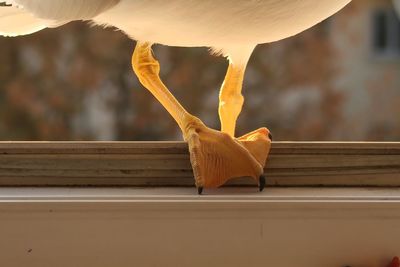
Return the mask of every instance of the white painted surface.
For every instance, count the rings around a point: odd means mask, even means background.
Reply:
[[[206,266],[279,266],[283,267],[298,266],[359,266],[384,267],[393,256],[400,253],[400,189],[350,189],[280,188],[268,189],[259,195],[254,188],[229,188],[216,191],[206,191],[207,195],[197,197],[193,188],[125,189],[112,188],[92,189],[28,188],[22,189],[0,187],[0,266]]]

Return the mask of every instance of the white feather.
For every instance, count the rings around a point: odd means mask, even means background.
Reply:
[[[21,7],[32,13],[35,16],[42,19],[60,21],[83,20],[90,19],[112,7],[116,5],[120,0],[8,0],[4,1],[11,5]]]
[[[352,0],[203,0],[199,1],[187,0],[122,0],[119,4],[94,18],[95,23],[113,25],[122,30],[133,39],[174,46],[180,46],[195,47],[199,46],[212,47],[214,51],[219,51],[237,61],[246,62],[249,56],[247,52],[252,50],[257,44],[273,42],[298,34],[332,15],[349,3]]]
[[[12,37],[13,36],[21,35],[26,34],[30,34],[43,29],[47,27],[45,22],[35,17],[31,14],[21,9],[10,7],[5,8],[0,8],[0,35]]]
[[[0,1],[0,3],[5,3],[12,6],[0,6],[0,35],[7,36],[14,36],[30,34],[48,27],[56,27],[74,20],[88,20],[112,7],[117,4],[120,0],[9,0],[7,1]]]
[[[40,19],[53,23],[61,23],[73,20],[86,20],[91,19],[96,23],[102,25],[110,25],[120,29],[133,39],[173,46],[205,46],[229,56],[231,60],[246,63],[253,49],[258,44],[276,41],[296,34],[307,29],[335,13],[352,0],[167,0],[11,0],[6,2],[20,7]],[[8,26],[0,21],[1,28]]]

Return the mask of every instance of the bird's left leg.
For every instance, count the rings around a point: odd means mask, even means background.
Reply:
[[[235,138],[235,128],[237,119],[242,109],[244,98],[241,92],[246,64],[239,64],[232,62],[230,62],[219,96],[219,113],[221,124],[221,131],[227,133],[233,138]],[[267,128],[261,128],[235,139],[238,141],[248,150],[259,163],[260,165],[264,167],[270,149],[272,136]],[[260,177],[260,183],[263,183],[263,177]]]

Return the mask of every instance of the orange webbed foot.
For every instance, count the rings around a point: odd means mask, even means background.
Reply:
[[[233,138],[228,134],[208,128],[198,118],[192,117],[186,125],[184,132],[184,137],[189,146],[190,156],[194,174],[196,186],[200,195],[202,192],[203,188],[213,188],[221,186],[231,179],[241,177],[251,177],[256,180],[261,191],[265,185],[265,179],[262,175],[264,166],[271,146],[271,141],[269,132],[265,127],[238,138]]]

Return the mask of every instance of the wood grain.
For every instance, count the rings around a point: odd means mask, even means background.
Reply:
[[[0,142],[0,186],[32,186],[36,185],[59,186],[76,186],[80,185],[103,186],[193,186],[193,175],[190,164],[187,146],[184,142]],[[268,186],[400,186],[400,143],[392,142],[378,142],[374,143],[356,142],[274,142],[265,170]],[[232,180],[231,185],[254,185],[254,180],[243,178]]]

